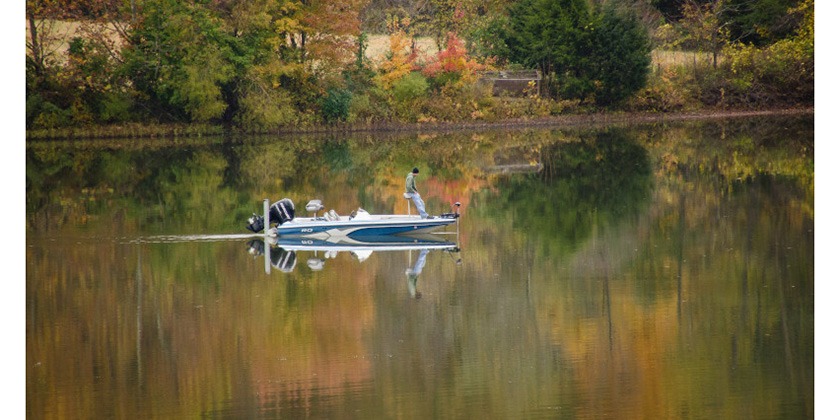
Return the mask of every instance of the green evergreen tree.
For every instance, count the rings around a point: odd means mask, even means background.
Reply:
[[[506,51],[510,54],[506,57],[510,62],[520,64],[526,67],[535,67],[540,69],[546,81],[545,86],[552,95],[562,94],[575,97],[579,96],[582,84],[580,79],[583,75],[579,60],[584,34],[584,27],[589,20],[589,10],[585,0],[524,0],[513,5],[509,12],[510,20],[503,30],[501,36],[506,46],[498,51]]]
[[[346,89],[336,89],[334,88],[329,90],[321,102],[321,112],[325,122],[330,123],[347,120],[349,112],[349,107],[352,97],[352,93]]]
[[[613,1],[605,5],[594,15],[585,0],[524,0],[511,7],[508,21],[499,37],[504,40],[505,46],[495,50],[507,54],[504,58],[522,66],[539,68],[544,77],[549,95],[584,100],[592,98],[600,105],[608,105],[622,100],[644,86],[650,65],[650,44],[645,30],[640,21],[627,9],[621,8]]]
[[[610,105],[624,100],[645,86],[651,63],[651,45],[645,28],[629,9],[620,7],[613,2],[603,7],[596,18],[593,29],[589,34],[591,45],[589,57],[585,59],[588,63],[588,75],[591,81],[595,102],[600,105]]]
[[[793,35],[799,22],[787,12],[801,2],[797,0],[728,0],[729,5],[724,12],[723,20],[729,24],[730,41],[739,41],[760,46],[764,46]]]
[[[654,8],[660,12],[667,21],[673,22],[678,20],[682,17],[681,13],[683,0],[648,0],[649,4]]]

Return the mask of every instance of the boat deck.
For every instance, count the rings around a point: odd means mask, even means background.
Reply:
[[[329,220],[323,217],[310,217],[296,218],[277,227],[270,229],[270,234],[276,236],[304,236],[316,238],[324,238],[332,236],[368,236],[389,235],[411,233],[425,233],[454,223],[458,219],[454,217],[436,217],[422,220],[419,216],[411,215],[372,215],[365,213],[355,217],[341,216],[336,220]]]

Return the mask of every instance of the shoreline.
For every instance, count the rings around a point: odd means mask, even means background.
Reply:
[[[572,114],[546,117],[524,118],[494,122],[477,122],[471,121],[461,122],[425,123],[409,124],[405,123],[387,124],[345,128],[339,127],[315,127],[292,132],[280,131],[275,133],[280,134],[292,133],[297,134],[312,133],[355,132],[412,132],[473,130],[515,128],[541,127],[552,128],[575,127],[587,124],[601,125],[628,124],[640,124],[678,121],[709,120],[731,118],[740,118],[764,116],[787,115],[814,114],[814,107],[803,107],[799,108],[786,108],[759,110],[739,110],[725,111],[715,110],[675,113],[613,112],[602,112],[587,114]]]
[[[240,130],[219,125],[156,124],[144,125],[139,123],[61,129],[26,131],[26,142],[66,140],[127,139],[184,138],[216,137],[231,134],[258,135],[283,135],[306,134],[412,132],[438,132],[472,130],[486,130],[516,128],[553,128],[576,127],[583,125],[645,124],[650,123],[693,121],[785,115],[814,114],[816,109],[812,106],[756,110],[705,110],[671,113],[625,112],[603,112],[572,114],[544,117],[524,118],[490,122],[475,121],[420,123],[391,123],[316,125],[305,127],[287,127],[269,130],[257,131]]]

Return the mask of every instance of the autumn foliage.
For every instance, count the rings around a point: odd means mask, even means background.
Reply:
[[[484,66],[468,56],[466,48],[462,40],[459,39],[455,33],[450,32],[447,37],[447,43],[445,49],[437,53],[433,60],[424,67],[423,74],[442,85],[459,82],[470,82],[475,80],[478,71],[483,70]]]
[[[379,65],[379,74],[377,79],[378,83],[384,90],[391,90],[396,82],[409,74],[415,67],[416,54],[410,49],[411,41],[404,27],[396,26],[389,36],[389,48]]]
[[[127,124],[203,124],[262,132],[327,123],[367,123],[486,120],[538,117],[566,112],[571,107],[607,107],[663,111],[701,107],[765,107],[814,103],[813,0],[766,0],[767,8],[746,8],[750,0],[656,1],[667,22],[654,32],[651,19],[635,6],[645,2],[568,0],[431,0],[411,2],[378,0],[26,0],[26,135],[58,137],[53,131]],[[497,98],[496,81],[478,76],[498,63],[506,70],[539,69],[539,95],[513,100]],[[651,60],[651,48],[663,49],[681,47],[680,54],[693,54],[693,66],[665,67]],[[389,35],[385,54],[366,53],[368,36]],[[417,47],[421,38],[434,41],[434,51]],[[713,66],[697,65],[706,54],[712,57]],[[652,45],[647,34],[655,33]]]

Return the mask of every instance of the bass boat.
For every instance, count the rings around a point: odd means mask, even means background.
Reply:
[[[455,203],[453,212],[422,218],[418,215],[371,214],[361,208],[345,216],[340,216],[333,209],[318,216],[324,208],[320,200],[312,200],[306,205],[306,210],[313,213],[312,217],[295,217],[295,208],[291,199],[285,198],[270,205],[268,199],[264,200],[264,216],[253,214],[248,220],[246,228],[252,232],[274,237],[302,237],[323,240],[333,237],[355,237],[393,235],[427,233],[455,223],[460,216],[460,202]]]

